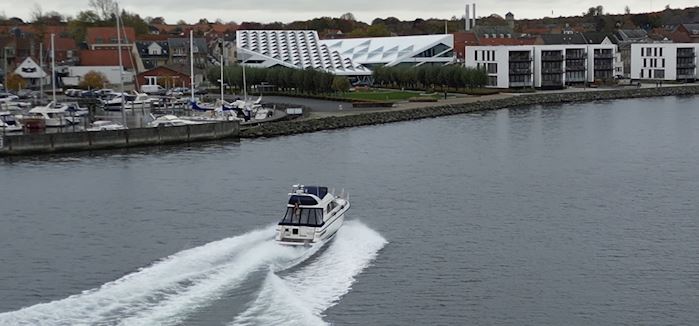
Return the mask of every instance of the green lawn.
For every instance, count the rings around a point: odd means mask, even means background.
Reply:
[[[370,91],[348,92],[338,96],[340,97],[355,100],[382,101],[404,101],[416,97],[421,97],[420,92],[398,91],[377,91],[374,90]],[[439,98],[443,96],[439,94],[432,94],[425,97],[430,97]]]

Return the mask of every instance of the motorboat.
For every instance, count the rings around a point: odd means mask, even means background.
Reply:
[[[15,115],[8,111],[0,111],[0,131],[4,133],[17,132],[23,131],[23,127],[21,123],[15,118]]]
[[[192,125],[201,124],[202,122],[193,121],[186,119],[181,118],[174,115],[166,115],[159,117],[148,123],[148,127],[162,127],[179,126]]]
[[[152,107],[157,100],[144,93],[137,93],[137,91],[135,95],[125,94],[117,94],[110,99],[101,101],[105,111],[121,111],[122,103],[123,98],[123,104],[125,109],[147,109]]]
[[[127,129],[126,127],[121,124],[114,122],[106,120],[99,120],[94,122],[93,122],[89,128],[85,129],[87,131],[96,131],[117,130],[122,130]]]
[[[43,119],[45,127],[52,127],[56,128],[69,126],[75,122],[70,118],[70,111],[66,105],[56,104],[54,102],[50,102],[47,106],[38,106],[31,109],[26,117],[28,119]]]
[[[333,237],[343,224],[345,213],[350,209],[349,196],[343,193],[338,197],[333,192],[329,192],[327,187],[315,186],[294,185],[289,196],[286,212],[283,218],[276,228],[276,234],[275,238],[280,244],[296,246],[301,245],[309,245],[327,240]]]

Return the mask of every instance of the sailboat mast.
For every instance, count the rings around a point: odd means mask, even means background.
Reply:
[[[247,92],[246,79],[245,60],[244,58],[242,62],[241,61],[242,66],[243,84],[244,101],[247,102]]]
[[[40,64],[41,72],[43,73],[45,72],[44,68],[43,51],[43,43],[44,42],[40,43],[40,56],[39,54],[40,60]],[[43,76],[40,80],[40,89],[39,100],[41,101],[43,100],[44,90],[44,86],[43,84],[45,80],[45,76]]]
[[[117,46],[119,66],[120,76],[120,91],[122,119],[122,121],[125,128],[127,125],[125,107],[124,87],[123,76],[124,73],[121,46],[121,37],[120,20],[120,16],[118,3],[115,4],[116,12],[117,34],[117,41],[118,45]]]
[[[221,73],[220,80],[221,106],[224,102],[224,51],[223,40],[220,40],[220,49],[221,53],[220,57],[221,59],[220,64],[221,68],[220,75]]]
[[[54,105],[56,105],[56,89],[55,80],[56,82],[55,73],[55,34],[51,33],[51,58],[52,82],[51,80],[52,86],[52,97]]]
[[[194,103],[195,99],[194,98],[194,64],[193,35],[193,30],[190,30],[190,83],[191,99],[191,103]]]

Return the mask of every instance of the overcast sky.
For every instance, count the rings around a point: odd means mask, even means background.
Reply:
[[[182,19],[190,23],[204,17],[212,21],[219,18],[226,22],[231,21],[239,22],[248,21],[268,22],[277,21],[288,22],[324,16],[337,17],[346,12],[352,12],[358,20],[369,22],[378,17],[384,18],[392,16],[405,20],[413,20],[417,18],[446,18],[463,16],[465,1],[443,0],[436,1],[414,0],[387,1],[375,0],[254,0],[200,0],[196,1],[188,0],[121,0],[120,3],[126,10],[139,13],[143,17],[163,16],[170,24]],[[612,1],[594,0],[565,1],[561,0],[500,0],[498,1],[476,1],[478,17],[496,13],[502,16],[509,11],[513,12],[516,18],[538,18],[546,16],[561,16],[578,15],[592,6],[603,5],[607,13],[622,13],[627,4],[633,12],[646,12],[650,10],[662,10],[667,4],[676,9],[699,5],[698,0],[616,0]],[[0,7],[0,12],[9,17],[15,16],[25,19],[29,18],[35,5],[39,2],[43,11],[57,11],[65,15],[74,16],[78,11],[88,9],[88,0],[59,0],[25,1],[2,0],[6,5],[12,1],[12,5]]]

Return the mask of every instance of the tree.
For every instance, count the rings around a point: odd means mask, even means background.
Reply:
[[[165,24],[165,19],[162,17],[153,17],[150,21],[149,23],[154,24]]]
[[[90,89],[98,89],[103,87],[107,83],[107,79],[105,75],[99,72],[93,71],[89,71],[85,75],[80,83],[80,87]]]
[[[17,91],[24,88],[27,84],[27,81],[22,78],[21,76],[15,73],[11,73],[7,78],[6,85],[5,85],[8,90],[12,90]]]
[[[349,91],[351,85],[347,77],[341,76],[336,76],[333,78],[332,85],[332,89],[337,92],[345,93],[345,92]]]
[[[625,15],[629,15],[631,12],[629,6],[627,6],[629,5],[625,6],[624,11]]]
[[[349,12],[340,16],[340,19],[350,21],[356,21],[356,19],[354,15],[350,12]]]
[[[111,19],[112,15],[113,15],[116,8],[116,3],[112,0],[89,0],[89,5],[94,11],[96,13],[100,16],[102,20],[107,20]]]

